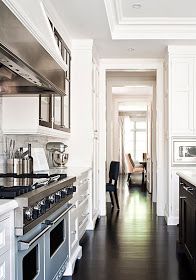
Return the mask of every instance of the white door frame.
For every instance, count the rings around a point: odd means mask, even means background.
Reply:
[[[99,141],[100,145],[99,150],[99,212],[101,216],[106,216],[106,194],[105,190],[106,178],[105,170],[106,164],[106,101],[106,72],[110,70],[155,70],[156,72],[156,148],[157,160],[156,169],[158,181],[157,184],[157,216],[164,216],[165,200],[165,194],[166,188],[165,184],[166,180],[165,176],[164,151],[164,94],[163,87],[164,89],[163,68],[163,59],[100,59],[100,75],[99,79],[100,89],[100,94],[99,129]]]

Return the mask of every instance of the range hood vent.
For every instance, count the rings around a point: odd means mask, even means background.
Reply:
[[[2,1],[0,0],[0,96],[5,95],[38,94],[50,94],[65,95],[65,72],[49,53],[44,48],[27,29],[16,17]]]

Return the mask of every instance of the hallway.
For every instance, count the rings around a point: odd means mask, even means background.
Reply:
[[[156,218],[155,212],[151,206],[151,197],[137,185],[128,187],[125,179],[120,178],[119,190],[120,212],[110,208],[110,203],[107,203],[107,217],[100,219],[97,223],[95,232],[88,232],[82,240],[83,252],[83,258],[77,264],[73,277],[67,277],[63,279],[84,280],[126,280],[130,279],[137,280],[192,280],[194,277],[190,270],[184,257],[176,258],[176,237],[177,233],[176,226],[167,227],[163,218]]]

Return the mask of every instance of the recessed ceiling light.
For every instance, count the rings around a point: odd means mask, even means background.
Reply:
[[[128,51],[131,52],[135,51],[135,49],[133,48],[129,48]]]
[[[139,9],[143,6],[139,3],[134,3],[133,5],[132,3],[132,8],[137,9]]]

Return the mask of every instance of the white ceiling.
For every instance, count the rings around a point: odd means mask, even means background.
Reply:
[[[195,0],[189,0],[185,1],[179,0],[173,0],[167,1],[169,0],[140,0],[136,1],[132,0],[121,0],[122,4],[122,11],[124,16],[127,17],[195,17],[196,15],[196,5]],[[131,6],[136,3],[139,3],[143,6],[139,9],[135,9]]]
[[[144,86],[125,86],[121,87],[112,87],[112,94],[115,95],[127,95],[131,97],[135,97],[152,96],[153,92],[153,91],[152,87]]]
[[[140,102],[136,103],[134,101],[134,104],[130,102],[131,103],[126,102],[126,103],[121,102],[120,104],[119,102],[119,111],[123,112],[124,111],[147,111],[147,106],[146,104],[138,103]]]
[[[83,1],[73,0],[44,0],[51,3],[61,19],[72,38],[83,39],[94,39],[97,51],[100,58],[163,58],[167,47],[169,44],[176,45],[196,45],[196,40],[188,40],[180,39],[176,40],[172,39],[142,39],[143,37],[139,37],[140,39],[128,39],[128,36],[123,37],[123,32],[119,38],[125,38],[127,39],[112,40],[111,33],[111,26],[109,26],[109,19],[107,16],[104,0],[87,0]],[[144,8],[136,11],[131,8],[127,8],[128,5],[134,1],[122,0],[113,0],[112,1],[121,5],[121,12],[123,11],[126,17],[133,18],[147,16],[156,17],[161,15],[163,16],[167,15],[169,17],[181,17],[179,16],[187,17],[196,15],[196,1],[194,0],[181,1],[177,0],[148,0],[135,1],[137,2],[141,2]],[[128,48],[133,48],[136,50],[130,53]],[[160,36],[162,32],[156,32]]]

